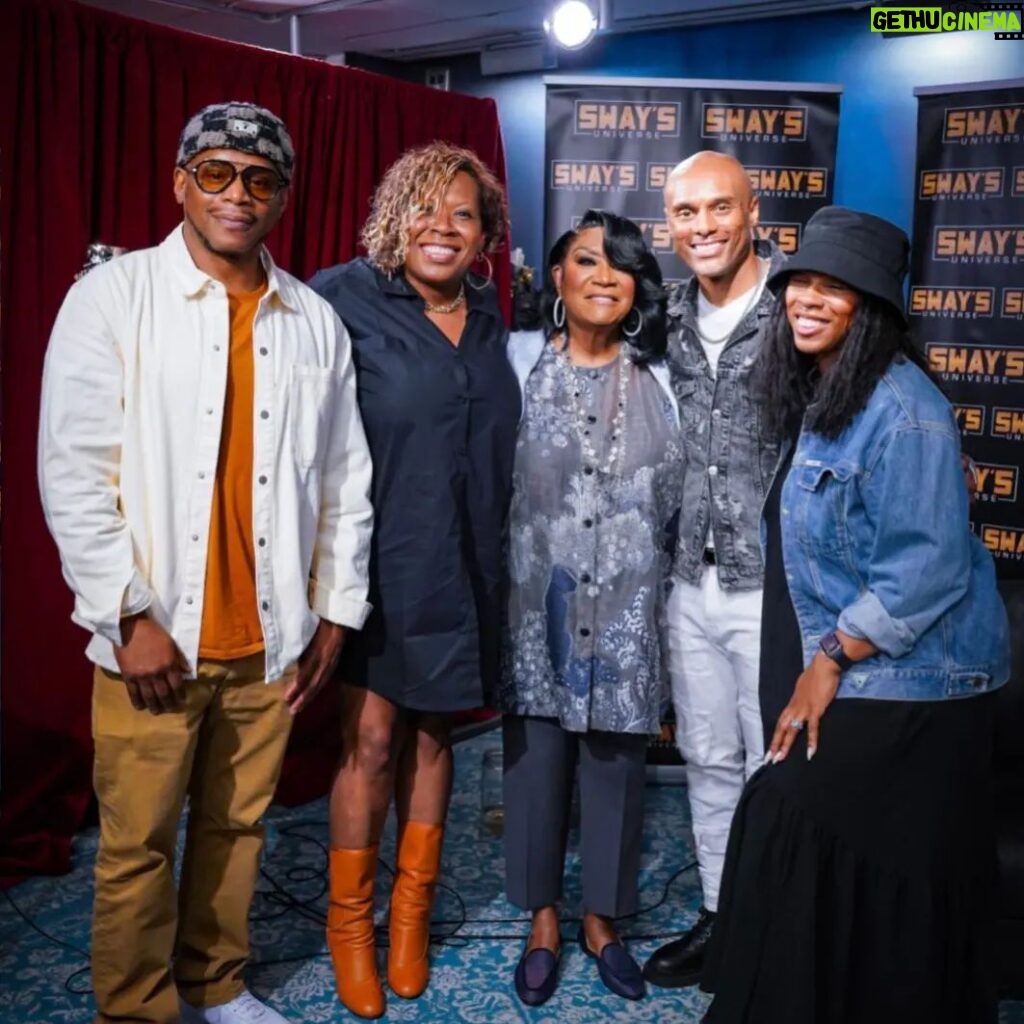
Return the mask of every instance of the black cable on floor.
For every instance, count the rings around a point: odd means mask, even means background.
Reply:
[[[312,844],[319,850],[323,859],[321,868],[297,866],[287,870],[282,879],[261,866],[260,877],[269,888],[257,888],[253,898],[269,905],[273,909],[250,914],[253,922],[274,921],[292,914],[323,927],[327,924],[322,902],[329,891],[328,871],[329,849],[323,841],[306,833],[303,829],[316,829],[322,836],[328,830],[326,821],[299,821],[278,828],[276,833],[283,838]],[[506,918],[469,918],[465,902],[459,891],[440,881],[436,888],[448,894],[457,902],[458,914],[454,919],[431,921],[431,944],[460,948],[471,942],[524,942],[527,934],[521,930],[512,935],[488,931],[463,932],[464,928],[475,926],[529,926],[529,915]],[[3,895],[17,915],[39,935],[54,945],[68,950],[88,962],[89,952],[48,933],[17,905],[8,892],[4,890]],[[666,904],[671,886],[684,874],[698,866],[694,859],[675,872],[664,885],[660,896],[655,902],[617,920],[636,921]],[[321,945],[313,952],[285,957],[250,961],[253,967],[267,967],[307,961],[329,955]],[[76,970],[65,979],[64,989],[73,995],[89,995],[93,989],[73,987],[76,980],[90,969],[85,966]],[[622,939],[642,941],[674,938],[679,931],[669,933],[623,934]],[[387,947],[387,927],[382,925],[375,928],[378,948]],[[311,895],[298,896],[291,887],[307,886],[317,882]],[[379,858],[377,864],[393,877],[394,868]],[[562,919],[562,925],[578,925],[582,919],[575,917]],[[440,926],[449,930],[437,931]]]
[[[271,885],[272,892],[258,891],[258,896],[282,909],[280,913],[252,915],[254,921],[275,919],[290,911],[303,918],[325,926],[327,916],[321,909],[312,909],[311,904],[318,903],[329,889],[327,878],[328,848],[322,841],[304,833],[301,829],[314,828],[324,835],[326,822],[307,821],[294,823],[279,830],[281,836],[311,843],[319,848],[324,859],[324,868],[320,874],[321,884],[313,896],[297,897],[265,869],[261,869],[261,877]],[[530,925],[529,915],[510,918],[482,918],[471,920],[462,895],[449,885],[439,881],[436,889],[448,893],[456,902],[459,909],[458,917],[450,920],[431,920],[431,943],[438,946],[462,947],[473,941],[496,942],[521,942],[526,938],[523,931],[512,934],[485,932],[463,932],[464,928],[474,926]],[[672,886],[681,876],[698,865],[694,860],[676,871],[665,883],[660,897],[655,902],[617,920],[636,921],[665,904]],[[326,950],[321,948],[307,955],[251,961],[253,966],[275,966],[328,955]],[[667,933],[623,934],[622,939],[649,940],[675,938],[679,930]],[[375,926],[377,948],[387,948],[387,927]],[[318,874],[312,869],[293,869],[286,877],[290,878],[297,872],[303,872],[302,881],[311,881]],[[377,865],[393,876],[394,868],[379,857]],[[564,918],[562,923],[570,926],[581,924],[581,918]],[[446,926],[449,930],[440,932],[435,929]]]
[[[22,920],[34,931],[49,942],[54,945],[72,952],[78,957],[86,961],[86,966],[77,969],[65,979],[64,986],[69,993],[77,995],[87,995],[92,993],[92,988],[81,989],[73,987],[73,983],[80,975],[89,973],[89,966],[90,954],[85,950],[52,935],[37,924],[15,901],[7,890],[2,890],[2,894],[17,916]]]

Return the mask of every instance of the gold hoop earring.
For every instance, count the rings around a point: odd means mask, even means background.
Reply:
[[[484,284],[477,286],[470,281],[470,285],[474,290],[481,291],[487,288],[493,281],[493,266],[486,252],[481,252],[477,258],[483,260],[487,266],[487,272],[484,276]]]

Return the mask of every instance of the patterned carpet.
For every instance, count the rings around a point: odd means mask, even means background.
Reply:
[[[499,733],[492,731],[456,746],[456,786],[444,851],[444,887],[439,891],[434,927],[439,940],[434,947],[431,985],[422,999],[406,1002],[391,995],[384,1020],[454,1024],[587,1024],[607,1022],[698,1024],[707,1002],[696,990],[671,991],[652,989],[643,1001],[631,1004],[608,993],[598,980],[595,967],[573,943],[579,893],[579,866],[574,840],[570,840],[561,983],[554,997],[543,1007],[530,1011],[516,999],[510,980],[526,933],[526,919],[504,899],[501,844],[481,827],[481,766],[484,752],[498,747]],[[265,871],[253,912],[254,965],[249,976],[252,989],[295,1023],[357,1021],[336,1002],[330,965],[324,949],[326,801],[321,800],[297,809],[272,808]],[[89,1024],[93,1010],[86,960],[96,834],[93,830],[77,837],[73,872],[59,879],[34,879],[15,888],[0,903],[0,1024]],[[640,960],[662,940],[693,920],[699,900],[684,787],[649,786],[641,892],[644,911],[620,926]],[[378,889],[378,922],[385,911],[385,890],[394,856],[393,822],[382,845]],[[1000,1024],[1024,1024],[1024,1003],[1004,1004]]]

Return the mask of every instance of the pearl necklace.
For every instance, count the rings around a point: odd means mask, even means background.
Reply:
[[[610,475],[617,463],[620,470],[624,458],[628,371],[626,354],[620,350],[617,387],[617,409],[611,423],[609,444],[604,464],[599,464],[598,455],[591,438],[591,424],[581,399],[580,387],[576,372],[569,355],[568,339],[563,335],[563,346],[555,348],[565,385],[571,399],[578,436],[584,460],[584,472],[591,466],[604,475]]]
[[[465,289],[465,283],[461,282],[457,296],[448,302],[443,303],[433,304],[424,299],[425,311],[429,313],[442,314],[452,313],[465,303],[466,296]]]

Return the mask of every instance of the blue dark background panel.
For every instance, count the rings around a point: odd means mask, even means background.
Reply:
[[[861,10],[602,37],[577,54],[560,53],[556,74],[832,83],[842,86],[835,197],[837,203],[868,210],[911,230],[917,103],[912,91],[916,87],[1001,80],[1024,76],[1024,42],[995,40],[991,31],[887,37],[869,31],[869,8]],[[542,261],[544,164],[544,89],[542,72],[482,77],[477,56],[451,61],[431,60],[430,65],[449,64],[452,90],[494,98],[498,104],[507,155],[514,244],[524,248],[528,263],[537,267]],[[421,66],[390,65],[387,71],[423,81]]]

